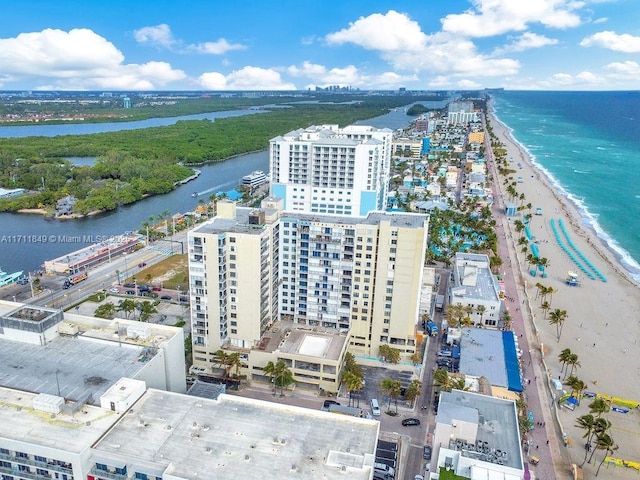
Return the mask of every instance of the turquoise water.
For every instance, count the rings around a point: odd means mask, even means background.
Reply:
[[[547,175],[557,190],[579,208],[584,225],[593,229],[635,279],[640,281],[640,147],[640,92],[505,92],[492,95],[496,116],[511,129],[513,137],[528,151],[537,167]]]

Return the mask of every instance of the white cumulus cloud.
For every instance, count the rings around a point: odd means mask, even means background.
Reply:
[[[640,76],[640,64],[634,61],[628,61],[624,62],[613,62],[605,66],[604,69],[610,71],[612,77],[622,79],[628,79],[637,80]]]
[[[221,38],[216,41],[211,41],[191,44],[187,44],[181,40],[175,38],[168,24],[160,24],[155,26],[147,26],[134,31],[134,37],[137,42],[167,49],[175,53],[184,53],[193,52],[205,54],[220,55],[233,50],[242,50],[247,47],[240,44],[233,44],[228,42],[225,38]]]
[[[443,31],[470,37],[485,37],[503,34],[512,31],[521,31],[526,30],[529,24],[538,23],[548,27],[562,29],[579,26],[581,22],[579,15],[574,12],[585,5],[583,1],[569,0],[472,0],[472,8],[461,14],[450,14],[441,20]]]
[[[502,47],[495,49],[493,53],[495,55],[499,55],[510,52],[518,52],[557,44],[559,40],[550,38],[543,35],[539,35],[531,32],[525,32],[514,40],[513,42]]]
[[[475,44],[464,37],[441,32],[429,35],[422,32],[419,25],[404,14],[391,10],[385,14],[373,14],[367,17],[362,17],[345,29],[327,35],[325,39],[331,45],[340,45],[344,43],[351,43],[376,52],[395,69],[414,72],[445,73],[452,75],[494,76],[515,73],[519,68],[519,64],[516,60],[491,58],[478,52]]]
[[[169,26],[166,23],[154,26],[148,26],[134,31],[134,37],[137,42],[141,43],[145,43],[162,46],[166,48],[171,49],[176,42],[171,31]]]
[[[326,39],[329,44],[336,44],[353,43],[369,50],[388,51],[412,51],[417,52],[421,50],[427,38],[417,23],[404,14],[391,10],[384,14],[375,13],[367,17],[361,17],[356,21],[350,24],[348,28],[327,35]]]
[[[151,62],[144,64],[124,64],[124,55],[109,41],[89,29],[73,29],[67,32],[59,29],[46,29],[39,32],[22,33],[14,38],[0,39],[0,78],[35,84],[37,89],[44,85],[56,89],[88,89],[93,88],[116,89],[152,89],[165,86],[169,83],[186,78],[186,74],[181,70],[173,69],[169,64],[162,62]]]
[[[602,31],[585,38],[580,42],[580,46],[586,47],[597,46],[616,51],[626,53],[640,53],[640,37],[627,34],[618,34],[612,31]]]
[[[217,72],[210,72],[202,74],[198,79],[202,88],[209,90],[296,90],[296,85],[289,83],[283,81],[279,72],[273,69],[268,69],[250,66],[247,66],[243,68],[232,72],[227,75]]]

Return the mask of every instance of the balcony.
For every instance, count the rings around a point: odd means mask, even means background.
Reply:
[[[42,475],[34,473],[21,470],[16,471],[8,467],[0,466],[0,471],[9,475],[13,478],[23,478],[35,480],[49,480],[52,478],[51,475]],[[4,474],[2,477],[4,478]]]
[[[95,466],[91,469],[90,473],[98,478],[108,479],[113,480],[126,480],[128,477],[126,471],[121,474],[113,472],[109,472],[102,470],[97,469]]]
[[[11,455],[0,453],[0,460],[4,460],[15,463],[34,466],[38,468],[53,470],[62,472],[67,473],[72,473],[72,468],[70,464],[61,464],[54,461],[50,462],[44,462],[36,460],[30,458],[18,457]]]

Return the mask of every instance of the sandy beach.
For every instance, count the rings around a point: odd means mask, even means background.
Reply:
[[[532,211],[525,210],[512,217],[502,216],[496,220],[505,226],[504,240],[511,250],[511,255],[518,254],[518,265],[503,263],[503,270],[511,269],[518,287],[518,304],[522,306],[522,322],[529,322],[527,333],[530,349],[535,350],[538,375],[536,383],[541,404],[547,403],[551,417],[567,435],[568,445],[564,447],[562,439],[558,439],[560,447],[553,453],[556,470],[564,472],[571,462],[581,464],[584,456],[584,431],[574,426],[576,417],[589,413],[590,398],[585,398],[575,410],[553,407],[552,397],[555,392],[550,379],[558,379],[562,367],[558,359],[559,352],[567,348],[578,355],[581,365],[574,374],[587,384],[587,392],[640,401],[640,359],[638,343],[640,327],[637,317],[640,310],[640,289],[592,230],[583,225],[576,207],[553,189],[548,179],[536,168],[527,154],[512,138],[508,129],[490,113],[489,122],[498,138],[506,144],[513,181],[522,176],[522,183],[516,183],[516,191],[525,195],[524,205],[531,203]],[[606,417],[612,422],[612,437],[619,447],[613,456],[630,461],[640,461],[640,411],[634,409],[627,413],[609,412]],[[532,276],[517,241],[525,232],[517,233],[513,221],[523,218],[523,213],[534,213],[539,206],[543,214],[531,216],[530,232],[539,250],[540,257],[548,258],[547,277]],[[559,220],[562,219],[572,242],[605,277],[606,283],[597,277],[593,280],[585,275],[558,243],[551,224],[553,218],[560,233]],[[540,307],[540,298],[536,299],[538,283],[555,290],[549,299],[552,309],[566,310],[568,314],[559,343],[556,334],[556,326],[550,325],[548,315]],[[636,478],[639,473],[632,469],[603,465],[598,478]],[[604,453],[598,450],[591,465],[584,464],[585,478],[593,478]],[[580,286],[568,286],[565,281],[569,270],[580,273]],[[502,178],[496,178],[504,195],[505,187]],[[497,200],[502,206],[507,197]],[[541,351],[545,361],[539,361]]]

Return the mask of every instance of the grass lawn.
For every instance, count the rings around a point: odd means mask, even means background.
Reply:
[[[156,285],[160,285],[166,289],[176,289],[179,285],[181,290],[188,290],[188,261],[187,254],[182,255],[176,254],[165,259],[157,264],[143,268],[135,277],[137,283],[142,283]],[[129,277],[125,282],[133,282],[133,277]]]
[[[450,470],[446,470],[445,468],[441,468],[439,472],[439,479],[442,480],[466,480],[466,477],[459,476],[454,473],[454,472]]]

